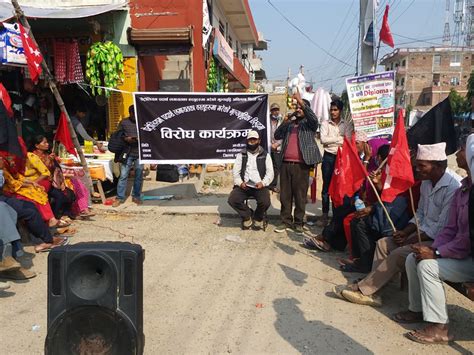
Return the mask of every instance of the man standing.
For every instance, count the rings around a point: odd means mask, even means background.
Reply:
[[[75,131],[78,136],[78,140],[82,138],[83,141],[91,141],[95,145],[96,145],[99,150],[104,151],[103,146],[101,142],[99,142],[89,135],[84,126],[82,122],[85,118],[87,114],[87,109],[85,105],[78,103],[75,108],[75,114],[70,117],[73,127]]]
[[[269,189],[277,193],[280,191],[277,186],[281,160],[280,156],[281,154],[281,145],[282,141],[275,139],[274,135],[276,130],[281,123],[282,119],[280,112],[280,106],[276,103],[272,103],[270,107],[271,133],[271,155],[273,166],[274,174],[274,178],[272,182],[269,187]]]
[[[280,233],[293,228],[297,233],[302,234],[309,183],[309,173],[312,166],[321,162],[321,155],[314,139],[315,133],[318,127],[318,121],[307,100],[302,100],[299,90],[294,96],[297,102],[297,108],[292,117],[286,116],[284,121],[277,129],[275,133],[275,139],[283,140],[280,161],[282,161],[280,173],[280,180],[281,224],[275,228],[275,232]],[[295,205],[293,217],[293,200]]]
[[[329,188],[334,170],[336,160],[337,148],[342,147],[344,136],[351,132],[341,116],[343,108],[343,102],[340,100],[336,100],[330,103],[330,119],[322,122],[320,130],[320,139],[324,149],[324,153],[321,166],[323,183],[322,192],[322,214],[321,219],[316,223],[320,227],[325,227],[328,223],[328,214],[330,206]]]
[[[409,310],[395,314],[394,320],[401,323],[425,322],[428,324],[422,329],[412,331],[406,334],[409,339],[424,344],[446,343],[454,338],[448,332],[448,318],[443,281],[460,282],[474,282],[474,266],[469,227],[469,197],[472,187],[472,177],[466,157],[466,137],[464,137],[461,148],[456,154],[457,166],[467,171],[468,176],[462,180],[461,186],[456,192],[450,207],[448,221],[446,225],[438,235],[431,247],[414,245],[413,249],[414,253],[410,254],[406,261],[406,268],[409,285]],[[474,154],[474,146],[467,148],[473,150],[470,154]]]
[[[125,201],[126,197],[125,195],[129,173],[132,167],[134,168],[134,180],[132,194],[132,201],[139,205],[142,203],[141,198],[141,193],[143,181],[143,165],[139,164],[138,143],[138,133],[136,124],[134,107],[132,104],[129,108],[129,118],[126,118],[121,121],[118,128],[124,130],[124,140],[126,144],[126,147],[124,151],[126,156],[124,161],[121,166],[120,178],[117,187],[117,196],[112,206],[117,207]]]
[[[432,145],[418,145],[416,168],[419,179],[423,180],[420,190],[420,199],[416,215],[419,222],[422,244],[430,246],[446,223],[450,207],[455,191],[459,188],[461,177],[447,169],[447,157],[445,153],[446,143],[439,143]],[[382,302],[376,292],[389,282],[394,275],[404,269],[406,257],[412,252],[412,245],[418,241],[415,216],[404,229],[396,232],[390,237],[378,239],[371,272],[363,279],[357,283],[350,285],[341,291],[342,296],[347,300],[354,303],[375,306],[380,306]]]
[[[247,140],[247,146],[242,152],[237,155],[233,168],[234,188],[231,193],[228,200],[229,205],[239,214],[242,220],[242,229],[249,229],[253,226],[256,229],[262,229],[264,215],[270,206],[270,194],[268,188],[274,177],[272,163],[270,155],[260,146],[260,138],[258,132],[252,130],[248,133]],[[252,212],[244,201],[251,197],[255,198],[257,202],[257,207],[252,217]]]

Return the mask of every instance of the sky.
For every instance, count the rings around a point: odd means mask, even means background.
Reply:
[[[269,4],[269,0],[249,0],[250,5],[257,28],[268,42],[268,50],[259,52],[263,59],[267,78],[271,80],[286,79],[289,67],[293,77],[298,71],[299,65],[304,65],[306,80],[313,80],[315,88],[322,86],[328,90],[332,88],[336,92],[340,92],[344,87],[345,79],[340,76],[355,73],[358,34],[359,0],[270,0],[279,10],[317,44],[342,61],[351,64],[351,68],[328,56],[324,52],[285,21],[279,13]],[[378,10],[377,39],[386,3],[390,5],[389,23],[394,39],[395,47],[427,47],[441,43],[444,29],[446,0],[380,0],[381,5]],[[379,58],[393,50],[382,43]],[[454,31],[451,13],[450,20],[451,35]],[[451,0],[451,10],[455,0]],[[413,40],[424,40],[424,42],[417,42]]]

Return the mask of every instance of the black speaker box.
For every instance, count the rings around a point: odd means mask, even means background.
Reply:
[[[143,271],[144,251],[140,245],[121,242],[90,242],[54,248],[50,253],[48,259],[48,330],[45,346],[45,355],[72,354],[89,354],[116,355],[142,354],[144,345],[143,322]]]

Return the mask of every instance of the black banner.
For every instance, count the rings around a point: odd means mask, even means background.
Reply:
[[[246,145],[246,138],[249,130],[256,130],[260,134],[262,146],[268,150],[270,138],[270,127],[268,109],[268,94],[222,93],[159,93],[140,92],[134,93],[135,113],[137,120],[140,158],[140,162],[150,164],[224,163],[234,162],[236,156]]]

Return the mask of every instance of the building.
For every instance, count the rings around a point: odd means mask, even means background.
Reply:
[[[467,85],[470,74],[474,67],[474,48],[458,47],[431,47],[429,48],[400,48],[384,56],[381,61],[386,70],[394,70],[396,74],[396,106],[405,108],[410,107],[421,110],[427,110],[447,98],[452,88],[464,97],[467,93]]]
[[[130,0],[131,27],[129,31],[129,42],[137,49],[139,73],[139,89],[143,91],[192,91],[205,92],[209,74],[217,77],[219,91],[245,91],[250,89],[254,71],[260,74],[263,68],[253,69],[250,60],[254,58],[254,49],[264,49],[264,44],[260,39],[253,19],[248,0],[195,0],[166,2],[166,6],[160,1],[151,2],[147,0]],[[209,39],[203,36],[204,13],[208,13],[208,17],[213,30]]]

